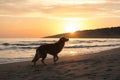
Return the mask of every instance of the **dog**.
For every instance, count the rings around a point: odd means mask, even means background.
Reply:
[[[53,56],[53,60],[55,65],[57,60],[58,62],[59,56],[58,58],[58,53],[61,52],[65,44],[65,42],[69,41],[69,39],[65,37],[61,37],[56,43],[50,44],[46,44],[42,45],[36,49],[36,53],[32,61],[34,64],[35,67],[36,63],[39,59],[40,58],[42,58],[41,63],[42,61],[42,64],[46,65],[44,61],[47,56],[47,54],[49,54]]]

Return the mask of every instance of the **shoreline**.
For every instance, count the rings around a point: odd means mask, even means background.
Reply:
[[[119,80],[120,78],[120,70],[119,72],[120,64],[120,48],[115,48],[117,49],[113,49],[96,53],[92,54],[77,55],[68,57],[60,57],[58,64],[54,65],[52,59],[46,59],[45,61],[47,64],[47,66],[41,65],[43,64],[39,61],[35,67],[33,67],[31,61],[17,62],[14,63],[0,64],[0,80],[34,80],[32,79],[39,80],[81,80],[79,79],[84,80]]]
[[[95,54],[100,52],[107,51],[113,49],[119,48],[120,47],[116,47],[114,48],[110,48],[102,50],[94,51],[96,52],[89,50],[89,52],[87,52],[88,50],[87,51],[82,53],[79,53],[71,54],[71,52],[69,56],[67,52],[67,56],[66,53],[64,56],[62,52],[62,55],[60,52],[59,57],[62,58],[68,58],[74,56],[72,57],[77,56],[90,55]],[[0,58],[0,64],[5,64],[14,63],[21,62],[28,61],[32,60],[34,56],[33,54],[33,57],[28,57],[24,58],[26,57],[20,58]],[[52,59],[52,56],[51,55],[47,55],[49,56],[45,59],[50,59],[48,60]]]

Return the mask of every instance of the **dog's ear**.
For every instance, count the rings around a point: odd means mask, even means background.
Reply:
[[[60,41],[64,41],[65,37],[61,37],[60,40]]]

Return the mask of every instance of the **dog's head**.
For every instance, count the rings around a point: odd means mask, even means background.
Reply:
[[[65,37],[61,37],[60,40],[60,41],[65,42],[69,41],[69,39]]]

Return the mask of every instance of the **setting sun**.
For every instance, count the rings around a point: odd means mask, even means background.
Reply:
[[[70,23],[66,23],[65,28],[66,28],[66,32],[74,33],[76,31],[80,29],[80,27],[77,22],[68,22]]]

